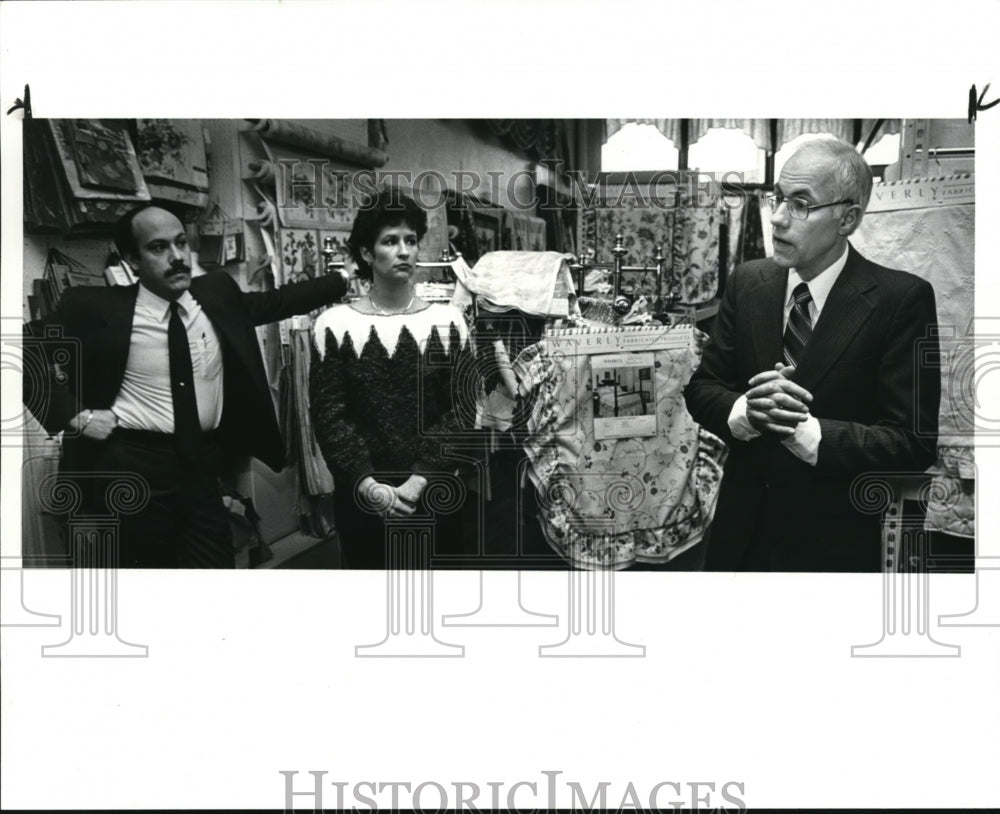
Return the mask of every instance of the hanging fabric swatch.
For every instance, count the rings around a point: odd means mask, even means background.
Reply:
[[[749,193],[743,205],[742,232],[739,247],[738,263],[766,257],[766,247],[764,237],[763,218],[769,214],[769,210],[765,210],[766,204],[762,204],[762,197],[756,193]]]
[[[718,289],[719,257],[719,226],[723,222],[724,214],[717,196],[710,202],[700,201],[686,190],[679,194],[680,202],[675,214],[672,252],[674,275],[680,282],[681,303],[695,305],[707,302],[715,297]]]
[[[504,232],[503,249],[517,251],[545,251],[545,231],[546,225],[543,219],[519,212],[504,212],[503,217],[503,228]]]
[[[301,327],[291,330],[291,371],[288,384],[295,389],[286,427],[289,444],[292,448],[290,459],[297,463],[303,490],[308,495],[332,494],[334,487],[333,479],[320,452],[313,433],[308,398],[309,369],[311,361],[311,345],[312,327],[310,321],[302,319]]]
[[[712,515],[726,450],[722,441],[696,426],[684,406],[683,389],[700,358],[699,337],[691,327],[550,330],[543,339],[520,354],[512,365],[521,398],[533,397],[525,448],[530,462],[529,475],[536,489],[541,527],[551,546],[574,566],[624,568],[636,562],[665,563],[699,541]],[[605,416],[614,420],[610,431],[596,432],[595,420]],[[619,408],[615,414],[614,395],[597,392],[606,379],[617,393]]]

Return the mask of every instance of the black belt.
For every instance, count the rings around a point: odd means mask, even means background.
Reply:
[[[173,448],[175,439],[173,434],[145,430],[118,428],[112,433],[112,438],[116,437],[124,441],[138,443],[150,446],[166,447]],[[202,442],[207,445],[217,440],[218,430],[202,432]]]

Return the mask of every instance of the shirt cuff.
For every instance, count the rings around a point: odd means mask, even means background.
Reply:
[[[812,466],[816,465],[818,458],[818,450],[821,439],[821,427],[817,418],[811,415],[806,420],[798,424],[793,435],[786,438],[781,443],[799,459]]]
[[[750,423],[746,415],[747,399],[745,395],[741,395],[736,401],[733,406],[728,419],[728,425],[731,433],[737,440],[744,441],[749,441],[761,435]]]

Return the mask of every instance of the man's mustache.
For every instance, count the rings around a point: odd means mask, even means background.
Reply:
[[[180,273],[191,274],[191,268],[187,265],[182,263],[173,265],[167,273],[167,276],[169,276]]]

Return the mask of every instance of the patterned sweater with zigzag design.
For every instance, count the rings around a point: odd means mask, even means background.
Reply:
[[[474,411],[474,364],[466,325],[461,312],[449,305],[431,304],[415,313],[394,315],[364,314],[347,305],[333,306],[316,319],[310,381],[310,407],[315,436],[328,466],[340,488],[351,488],[366,475],[446,472],[455,470],[457,463],[442,456],[442,444],[456,440],[473,419],[463,420],[466,403]]]

